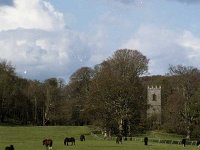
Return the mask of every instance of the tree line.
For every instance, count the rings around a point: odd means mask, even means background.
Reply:
[[[124,49],[119,49],[110,57],[93,67],[81,67],[71,75],[67,85],[62,79],[52,78],[41,81],[25,79],[17,75],[13,66],[6,61],[0,61],[0,124],[37,125],[86,125],[90,124],[98,126],[109,134],[115,134],[120,132],[126,136],[128,136],[154,129],[161,129],[168,132],[184,134],[190,137],[197,137],[200,133],[199,127],[200,115],[200,72],[197,68],[179,65],[175,66],[169,66],[169,73],[162,76],[145,76],[148,71],[148,64],[149,60],[140,52],[136,50]],[[147,106],[147,85],[162,85],[162,124],[155,124],[155,117],[147,118],[146,110],[151,106]]]

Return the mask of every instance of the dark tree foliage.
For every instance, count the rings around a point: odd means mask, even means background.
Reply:
[[[89,91],[89,87],[92,79],[93,79],[94,73],[93,69],[92,69],[88,67],[83,67],[79,69],[76,72],[71,75],[70,80],[70,81],[67,87],[69,91],[68,95],[68,99],[71,101],[73,101],[72,104],[72,114],[71,118],[72,124],[78,125],[82,125],[87,124],[89,120],[88,118],[87,111],[85,110],[87,103],[87,96]]]

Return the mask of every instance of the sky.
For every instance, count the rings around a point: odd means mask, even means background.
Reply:
[[[180,65],[196,67],[200,69],[200,0],[0,0],[0,59],[10,62],[16,69],[17,74],[21,77],[36,80],[43,80],[54,77],[63,79],[67,82],[72,74],[78,69],[82,67],[93,67],[112,56],[116,50],[125,48],[139,51],[149,59],[149,66],[148,75],[165,75],[168,71],[169,65]]]

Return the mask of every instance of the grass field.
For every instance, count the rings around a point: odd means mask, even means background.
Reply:
[[[0,128],[0,150],[4,150],[5,146],[7,146],[11,144],[13,144],[15,148],[15,150],[46,150],[44,146],[42,145],[42,141],[44,137],[52,138],[53,140],[53,150],[180,150],[184,149],[191,150],[195,150],[199,149],[195,146],[190,146],[182,147],[181,145],[171,144],[167,144],[149,143],[149,145],[148,146],[144,146],[143,142],[128,141],[124,141],[123,144],[116,144],[114,140],[103,140],[97,139],[94,137],[90,135],[90,130],[88,127],[66,126],[57,126],[35,127],[7,127],[3,126],[1,127]],[[70,137],[72,136],[76,138],[76,145],[74,146],[64,146],[63,142],[65,137]],[[79,138],[80,134],[84,134],[86,138],[86,141],[84,142],[79,141]]]

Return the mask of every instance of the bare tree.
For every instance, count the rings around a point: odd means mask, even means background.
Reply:
[[[185,127],[187,134],[187,135],[188,140],[191,136],[192,128],[195,121],[199,115],[198,112],[200,110],[194,108],[196,102],[194,101],[199,101],[199,100],[195,98],[195,95],[198,90],[200,81],[199,77],[200,75],[200,71],[196,68],[188,66],[190,67],[179,65],[175,66],[170,66],[169,71],[170,69],[170,75],[174,76],[175,78],[174,82],[176,83],[176,96],[181,97],[173,100],[179,100],[179,104],[175,106],[178,108],[178,111],[182,120],[185,125]]]

